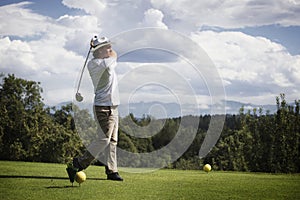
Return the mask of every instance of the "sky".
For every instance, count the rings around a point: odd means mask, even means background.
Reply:
[[[281,93],[285,93],[287,101],[292,102],[300,97],[300,0],[246,0],[242,1],[224,0],[205,0],[201,1],[187,0],[172,1],[168,0],[91,0],[87,1],[79,0],[30,0],[26,1],[10,0],[0,0],[0,72],[7,74],[14,74],[18,77],[39,82],[43,90],[44,103],[48,105],[56,105],[60,103],[73,100],[79,75],[89,48],[89,41],[94,35],[105,36],[121,41],[116,43],[116,50],[120,51],[134,42],[135,37],[140,38],[139,31],[131,31],[136,29],[157,28],[171,34],[179,34],[185,37],[184,41],[168,37],[151,37],[145,32],[143,36],[149,45],[158,41],[163,45],[165,49],[151,48],[138,49],[125,53],[120,57],[117,72],[120,81],[123,77],[121,95],[126,93],[130,94],[130,102],[160,100],[166,102],[176,101],[178,96],[187,95],[195,99],[200,106],[204,108],[212,104],[212,91],[209,85],[209,77],[204,74],[196,76],[189,62],[179,54],[173,52],[174,46],[188,54],[192,55],[196,52],[188,45],[190,40],[200,46],[211,60],[222,82],[225,94],[223,100],[257,104],[276,104],[275,98]],[[172,86],[162,87],[162,84],[149,84],[148,76],[155,77],[156,83],[163,79],[168,80]],[[92,93],[89,79],[85,73],[82,89]],[[131,41],[122,41],[129,30],[131,34]],[[191,87],[193,92],[187,94],[185,82]],[[185,98],[182,103],[188,103],[191,98]],[[159,74],[167,72],[168,76]],[[172,69],[177,73],[169,73]],[[126,91],[126,88],[136,89]],[[137,83],[135,87],[129,85]],[[144,85],[143,80],[148,80]]]

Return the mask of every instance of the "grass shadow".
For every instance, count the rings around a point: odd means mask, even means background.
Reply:
[[[37,179],[52,179],[50,180],[55,179],[68,180],[68,177],[61,177],[45,176],[33,176],[17,175],[0,175],[0,178],[22,178]]]
[[[77,188],[81,186],[77,185],[79,186],[75,185],[69,185],[67,186],[49,186],[44,188],[49,189],[60,189],[73,188]]]
[[[69,180],[69,178],[67,177],[63,177],[47,176],[33,176],[17,175],[0,175],[0,178],[21,178],[36,179],[47,179],[54,180],[52,179],[65,180]],[[87,180],[106,180],[108,179],[102,178],[87,178]]]

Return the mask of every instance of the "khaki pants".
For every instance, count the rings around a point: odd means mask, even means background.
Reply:
[[[100,162],[106,165],[106,174],[117,172],[117,157],[116,153],[117,149],[118,133],[118,110],[117,106],[94,106],[94,113],[99,125],[98,130],[99,128],[98,138],[91,143],[87,148],[88,152],[85,152],[83,156],[78,158],[79,163],[82,168],[87,168],[94,159],[101,153],[105,153],[105,160]]]

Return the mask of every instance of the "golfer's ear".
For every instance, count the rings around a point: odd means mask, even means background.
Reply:
[[[111,56],[112,57],[117,58],[117,53],[113,50],[112,49]]]

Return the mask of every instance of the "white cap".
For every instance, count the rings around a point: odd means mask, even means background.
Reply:
[[[91,50],[94,51],[106,45],[112,44],[110,40],[106,37],[103,37],[99,38],[96,36],[95,35],[93,39],[92,39],[90,44],[92,48]]]

